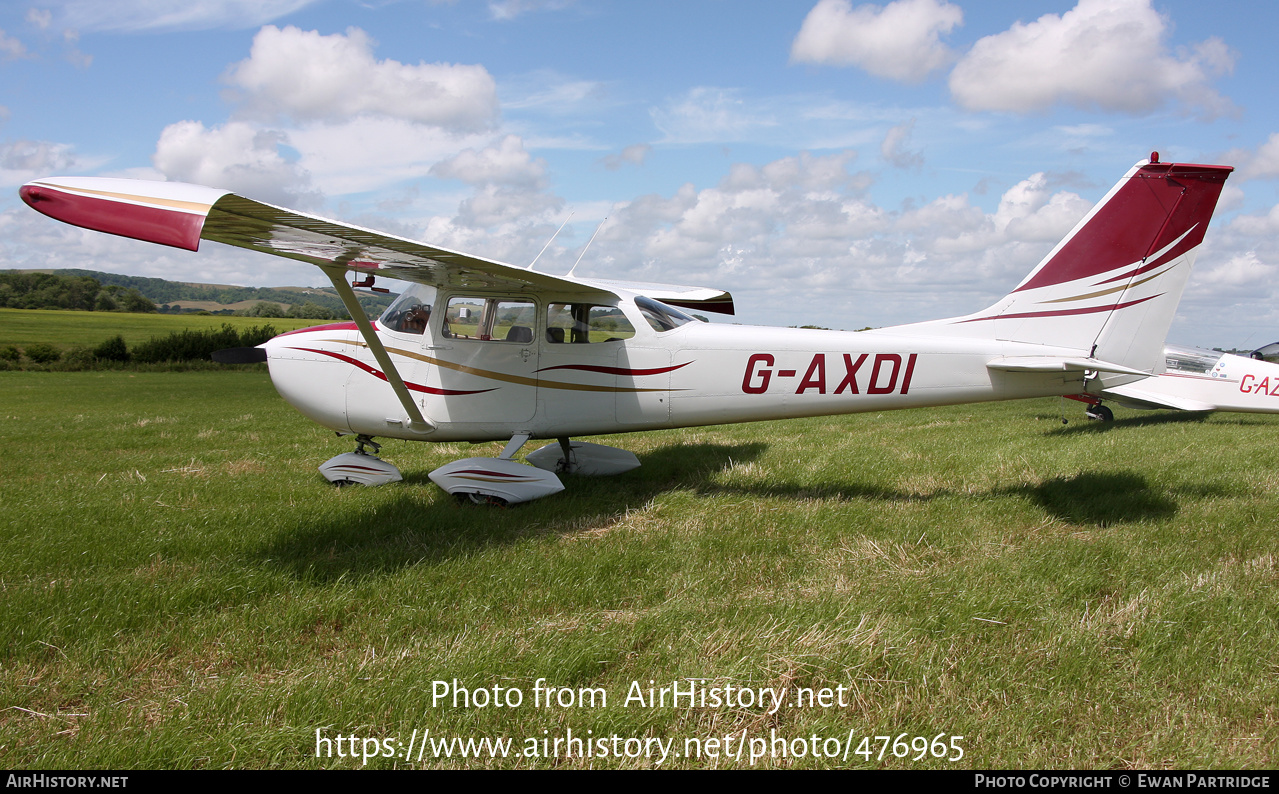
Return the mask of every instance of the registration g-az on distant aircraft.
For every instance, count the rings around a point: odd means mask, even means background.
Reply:
[[[375,457],[377,436],[426,441],[509,441],[500,457],[457,460],[430,473],[431,480],[464,500],[517,503],[563,490],[557,473],[614,474],[640,465],[630,452],[570,439],[600,434],[1050,396],[1095,393],[1162,373],[1165,337],[1230,167],[1159,162],[1157,153],[1135,165],[1018,286],[990,307],[966,316],[860,332],[738,326],[698,322],[678,308],[733,313],[731,295],[712,289],[550,275],[261,203],[228,191],[200,186],[100,178],[48,178],[21,187],[23,201],[49,217],[90,229],[192,250],[205,239],[314,264],[326,272],[354,320],[286,333],[260,346],[279,394],[316,423],[358,439],[357,451],[337,456],[320,467],[329,481],[374,484],[401,479],[397,468]],[[351,270],[368,286],[375,275],[413,282],[378,320],[367,319],[346,277]],[[529,439],[557,440],[526,456],[527,465],[513,458]]]

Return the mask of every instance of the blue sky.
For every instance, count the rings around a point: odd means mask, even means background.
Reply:
[[[654,2],[610,0],[34,0],[0,5],[0,267],[80,267],[185,280],[260,285],[324,283],[310,268],[209,244],[197,255],[87,233],[49,221],[20,205],[15,189],[26,180],[53,175],[107,175],[194,182],[519,264],[529,262],[570,214],[572,219],[537,267],[565,273],[603,218],[609,218],[576,272],[586,275],[712,285],[734,291],[743,322],[861,328],[975,312],[1012,287],[1132,164],[1157,149],[1164,159],[1236,165],[1169,339],[1204,346],[1256,346],[1279,339],[1275,284],[1279,263],[1279,123],[1273,86],[1279,60],[1272,40],[1279,9],[1272,3],[1109,2],[956,2],[913,0],[867,5],[845,0]]]

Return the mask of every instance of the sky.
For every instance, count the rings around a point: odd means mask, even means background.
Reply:
[[[21,183],[46,176],[95,175],[192,182],[523,266],[531,262],[563,224],[535,268],[576,275],[712,286],[733,292],[740,322],[856,329],[961,315],[980,310],[1010,290],[1135,162],[1158,150],[1162,160],[1234,165],[1168,341],[1206,347],[1253,348],[1279,339],[1279,111],[1276,100],[1278,4],[1272,2],[905,0],[876,4],[826,0],[8,0],[0,5],[0,268],[85,268],[140,276],[253,286],[324,285],[318,268],[208,243],[197,254],[86,232],[37,215],[16,198]]]

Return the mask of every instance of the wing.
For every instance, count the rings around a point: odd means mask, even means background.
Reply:
[[[704,288],[607,281],[556,276],[258,202],[224,190],[179,183],[84,177],[42,179],[23,186],[19,193],[27,204],[50,217],[86,228],[195,251],[203,239],[298,260],[326,268],[342,268],[446,288],[487,289],[521,292],[554,290],[578,293],[616,293],[624,291],[690,306],[732,313],[732,297],[725,291]]]

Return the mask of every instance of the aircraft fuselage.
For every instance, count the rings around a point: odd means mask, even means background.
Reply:
[[[623,339],[558,341],[548,331],[547,306],[568,305],[531,300],[539,324],[521,339],[510,341],[448,332],[439,316],[421,332],[404,332],[376,323],[377,333],[434,431],[414,431],[353,322],[283,334],[266,344],[272,378],[282,396],[315,422],[341,432],[432,441],[502,441],[522,432],[539,439],[863,412],[1079,393],[1083,386],[1082,372],[1012,372],[989,369],[988,363],[1001,356],[1067,355],[1079,352],[1024,343],[913,334],[906,328],[857,332],[712,324],[694,321],[662,331],[650,326],[634,303],[622,299],[615,307],[629,319],[635,335]]]

